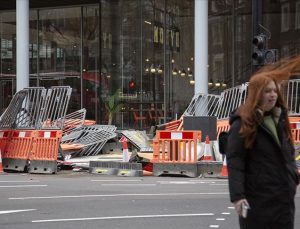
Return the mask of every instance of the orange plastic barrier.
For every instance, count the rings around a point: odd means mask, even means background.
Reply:
[[[74,150],[78,150],[82,149],[85,145],[77,143],[63,143],[65,144],[60,144],[61,148],[63,151]]]
[[[229,125],[229,120],[227,119],[223,119],[225,120],[218,120],[217,123],[217,138],[221,132],[226,132],[228,131],[230,126]]]
[[[299,143],[300,141],[300,117],[289,117],[290,127],[291,125],[291,130],[294,142],[297,143]]]
[[[32,160],[47,160],[52,161],[57,160],[59,144],[62,136],[62,130],[36,130],[34,134],[35,138],[35,140],[32,148],[32,152],[29,159]]]
[[[182,128],[182,124],[183,122],[181,117],[180,119],[172,121],[159,125],[158,124],[158,129],[163,130],[170,130],[168,131],[174,130],[178,130]]]
[[[0,148],[1,152],[4,152],[6,148],[8,142],[11,136],[11,130],[0,130]]]
[[[156,139],[153,140],[153,158],[150,162],[157,163],[170,163],[168,162],[177,163],[197,163],[197,143],[201,141],[201,131],[157,131],[156,135]]]
[[[16,159],[27,160],[29,157],[32,148],[34,133],[34,131],[30,130],[14,130],[13,132],[12,130],[12,135],[10,140],[6,146],[6,148],[3,152],[3,159],[9,158],[10,159]]]

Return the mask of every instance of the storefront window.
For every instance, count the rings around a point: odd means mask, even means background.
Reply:
[[[51,9],[39,10],[39,19],[38,23],[39,27],[38,36],[38,56],[39,60],[38,65],[38,85],[46,87],[67,85],[73,87],[71,99],[69,105],[69,112],[72,112],[81,108],[82,104],[81,99],[81,62],[82,48],[81,40],[82,42],[81,29],[81,7],[75,7],[73,8]]]

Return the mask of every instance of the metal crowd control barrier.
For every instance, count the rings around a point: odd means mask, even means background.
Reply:
[[[283,86],[282,89],[287,104],[289,109],[289,115],[293,116],[298,115],[300,115],[300,95],[299,97],[300,89],[300,79],[294,79],[296,80],[291,80],[287,81],[286,85]]]
[[[199,93],[194,95],[189,105],[185,111],[183,115],[184,116],[213,116],[216,112],[217,106],[219,103],[220,97],[221,99],[220,95],[216,95]]]
[[[66,115],[64,119],[63,136],[68,134],[74,130],[74,129],[82,127],[85,121],[86,113],[86,109],[84,108],[82,109],[81,109]],[[64,118],[60,118],[59,120],[63,119]]]
[[[21,109],[23,101],[25,98],[27,94],[27,91],[25,90],[21,90],[14,95],[9,105],[4,112],[0,117],[0,128],[6,129],[10,129],[15,128],[15,122],[17,115]]]
[[[64,152],[67,153],[72,154],[78,156],[89,156],[98,154],[104,145],[108,140],[113,138],[116,137],[116,132],[115,134],[116,127],[112,125],[95,125],[91,126],[88,126],[80,128],[75,130],[71,133],[63,137],[61,143],[65,145],[69,145],[71,146],[75,144],[76,149],[78,145],[79,144],[85,146],[79,149],[70,150],[69,152]]]
[[[156,137],[153,141],[153,158],[151,161],[153,164],[153,175],[157,176],[161,175],[172,174],[183,175],[187,176],[194,177],[198,176],[197,159],[197,145],[201,140],[201,131],[157,131]]]
[[[34,132],[34,141],[32,149],[32,153],[31,153],[29,158],[30,160],[29,173],[47,173],[51,174],[57,172],[57,163],[58,149],[59,145],[62,135],[62,130],[38,130]]]
[[[245,102],[245,100],[247,92],[247,88],[248,84],[247,83],[223,91],[220,96],[220,100],[215,113],[214,116],[218,117],[218,119],[228,118],[230,113],[235,109]]]
[[[72,90],[73,89],[68,86],[63,86],[65,87],[51,87],[47,92],[46,98],[44,101],[44,103],[41,114],[41,122],[37,129],[63,129],[64,127],[64,118],[66,114],[67,109],[71,94]]]
[[[47,90],[45,88],[41,87],[30,87],[32,88],[27,88],[23,89],[26,93],[26,95],[23,100],[22,102],[22,106],[20,108],[17,112],[17,116],[15,120],[15,123],[14,128],[17,129],[36,129],[39,125],[41,121],[40,118],[41,112],[43,108],[43,104],[45,100]]]
[[[34,135],[34,131],[32,130],[14,130],[16,131],[12,131],[12,135],[6,146],[6,148],[3,153],[3,165],[4,169],[15,171],[24,171],[27,166],[29,157],[32,149]]]

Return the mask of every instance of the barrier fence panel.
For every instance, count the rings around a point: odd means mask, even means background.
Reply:
[[[293,115],[292,116],[296,115],[300,115],[300,95],[299,97],[300,91],[300,80],[298,79],[294,79],[296,80],[290,80],[285,84],[283,84],[282,89],[286,102],[288,106],[289,111],[289,115]]]
[[[68,134],[74,130],[74,129],[82,127],[85,121],[86,113],[86,109],[84,108],[66,115],[64,119],[63,134],[63,136]],[[63,120],[63,118],[58,119],[61,120]]]
[[[52,87],[47,91],[46,100],[45,98],[42,110],[43,108],[41,115],[41,121],[40,125],[37,129],[63,129],[64,125],[64,118],[66,114],[67,109],[71,94],[72,90],[73,89],[68,86],[64,86],[60,87]]]
[[[247,90],[247,84],[241,84],[243,85],[236,86],[236,87],[225,90],[221,93],[221,97],[216,114],[215,114],[219,119],[228,118],[230,113],[244,102],[246,96]]]
[[[42,105],[45,99],[46,93],[47,90],[43,87],[32,87],[28,88],[24,88],[24,91],[26,91],[26,95],[19,110],[17,111],[17,115],[15,121],[15,128],[18,129],[36,129],[40,122],[40,114],[42,107]]]
[[[4,151],[2,156],[3,158],[3,165],[4,169],[15,171],[24,171],[27,165],[28,161],[32,148],[34,135],[34,131],[30,130],[14,130],[16,131],[12,131],[11,139],[7,142],[6,147]]]
[[[185,111],[183,115],[186,116],[209,116],[214,115],[216,111],[217,105],[219,103],[220,95],[216,95],[199,93],[192,98],[192,100],[189,105]]]
[[[32,149],[32,152],[29,159],[30,159],[29,173],[48,173],[52,174],[57,172],[57,164],[58,150],[62,135],[62,130],[36,130],[34,133],[34,137],[35,137]]]
[[[15,128],[15,121],[18,113],[21,109],[23,101],[25,98],[28,92],[25,90],[21,90],[14,95],[9,105],[4,112],[0,117],[0,128],[3,129]]]

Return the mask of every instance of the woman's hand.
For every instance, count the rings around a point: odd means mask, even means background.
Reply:
[[[237,201],[236,201],[233,203],[236,211],[239,216],[243,215],[242,214],[242,203],[243,203],[249,206],[249,205],[246,199],[241,199]]]

